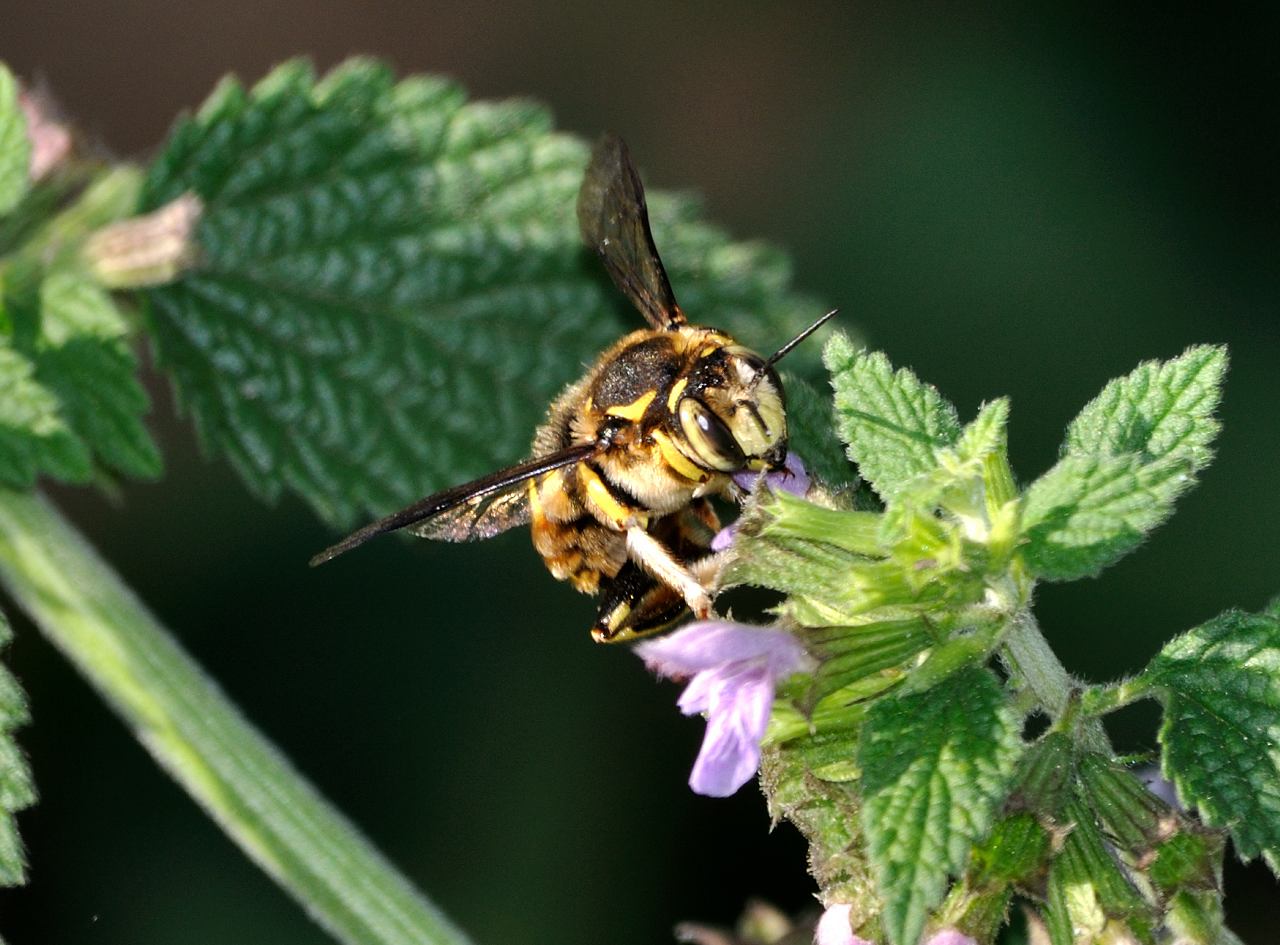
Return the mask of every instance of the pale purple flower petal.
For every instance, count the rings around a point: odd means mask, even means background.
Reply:
[[[816,925],[814,945],[874,945],[853,933],[850,920],[851,906],[847,904],[834,904],[826,909]]]
[[[725,797],[734,793],[754,775],[760,764],[760,741],[765,733],[774,696],[774,680],[767,667],[759,664],[749,664],[729,675],[717,677],[710,689],[706,731],[701,749],[691,772],[689,784],[695,793],[713,797]]]
[[[789,632],[724,621],[698,621],[665,636],[638,644],[634,649],[650,669],[668,678],[681,678],[741,661],[762,659],[777,679],[811,666],[811,661],[797,638]]]
[[[954,929],[946,929],[935,934],[928,940],[927,945],[977,945],[977,942],[972,938]]]
[[[665,677],[690,680],[677,704],[683,714],[706,713],[707,728],[701,749],[690,776],[690,786],[695,792],[709,796],[729,796],[749,780],[760,764],[760,742],[766,730],[777,682],[796,672],[812,668],[813,662],[794,635],[788,632],[721,621],[696,622],[668,636],[638,644],[636,650],[650,668]]]
[[[806,495],[811,485],[811,480],[801,458],[791,450],[787,455],[784,469],[762,475],[758,472],[748,471],[740,472],[733,477],[735,483],[744,491],[753,492],[762,479],[770,490],[789,492],[802,497]],[[738,523],[735,522],[717,532],[712,541],[710,548],[714,553],[729,548],[738,533]]]
[[[803,497],[811,487],[811,480],[802,459],[793,451],[789,451],[784,462],[784,469],[766,473],[763,477],[766,484],[771,490],[788,492]],[[734,475],[734,481],[741,488],[749,492],[754,490],[762,476],[757,471],[744,471]]]
[[[718,552],[723,551],[730,547],[735,539],[739,529],[738,523],[734,522],[718,531],[713,537],[710,547],[711,552]]]

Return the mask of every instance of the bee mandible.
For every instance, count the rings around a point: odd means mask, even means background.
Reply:
[[[553,575],[583,592],[602,597],[591,635],[599,642],[618,642],[661,630],[690,611],[700,619],[712,614],[711,591],[724,557],[709,550],[719,522],[710,498],[735,494],[734,473],[783,469],[788,447],[784,391],[773,364],[833,315],[831,311],[766,360],[719,330],[689,324],[674,295],[652,237],[642,184],[623,140],[608,134],[595,147],[578,199],[577,213],[583,241],[598,254],[615,285],[629,298],[650,326],[627,334],[599,356],[586,375],[559,394],[535,435],[529,461],[429,496],[355,532],[314,557],[311,565],[324,563],[382,533],[403,529],[432,540],[459,541],[485,539],[519,525],[530,524],[534,546]]]

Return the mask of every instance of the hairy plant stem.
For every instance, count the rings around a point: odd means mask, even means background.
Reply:
[[[0,489],[0,581],[44,633],[77,667],[135,733],[154,758],[212,816],[244,852],[302,904],[308,913],[337,938],[352,945],[467,945],[469,940],[404,878],[246,720],[68,521],[42,496]]]
[[[1071,720],[1076,708],[1074,697],[1078,687],[1047,643],[1032,612],[1025,605],[1010,618],[1003,643],[1002,656],[1010,672],[1030,690],[1039,704],[1055,723]],[[1079,717],[1079,740],[1085,748],[1111,756],[1113,751],[1099,719]]]

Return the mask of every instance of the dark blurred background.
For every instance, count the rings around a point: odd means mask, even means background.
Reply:
[[[799,286],[843,309],[842,321],[938,386],[970,417],[984,397],[1011,395],[1013,465],[1028,480],[1052,464],[1065,422],[1111,377],[1196,342],[1229,342],[1232,354],[1218,461],[1148,545],[1097,580],[1040,590],[1040,619],[1071,670],[1097,681],[1139,669],[1166,638],[1234,605],[1256,610],[1280,589],[1278,236],[1279,6],[1222,4],[1198,14],[1104,7],[954,9],[841,3],[708,5],[485,0],[453,6],[396,1],[41,2],[7,6],[0,53],[20,75],[43,80],[75,120],[114,154],[146,159],[178,111],[196,105],[227,70],[252,80],[277,61],[304,52],[326,67],[355,52],[386,56],[402,70],[449,73],[479,97],[534,96],[553,107],[561,127],[591,138],[607,127],[627,136],[651,185],[701,190],[711,217],[741,236],[769,239],[792,252]],[[56,491],[60,502],[253,720],[478,942],[662,944],[679,918],[729,923],[752,894],[794,910],[811,903],[801,841],[788,826],[773,832],[753,787],[724,802],[695,797],[683,785],[703,727],[675,713],[675,687],[654,682],[626,650],[593,646],[586,635],[592,603],[550,579],[520,533],[474,547],[380,542],[317,575],[304,561],[334,537],[293,500],[271,509],[250,499],[224,463],[203,460],[162,379],[151,378],[157,429],[169,464],[163,483],[126,487],[118,504],[90,492]],[[33,701],[35,725],[23,733],[43,798],[20,822],[31,849],[32,885],[0,897],[0,927],[13,945],[272,942],[318,945],[327,939],[197,811],[33,629],[20,620],[11,658]],[[1229,917],[1248,943],[1272,943],[1279,896],[1269,872],[1259,866],[1227,868]],[[1115,718],[1111,733],[1126,750],[1152,746],[1154,711],[1135,708]]]

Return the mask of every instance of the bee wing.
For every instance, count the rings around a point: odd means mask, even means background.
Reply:
[[[626,145],[618,136],[610,134],[603,137],[595,148],[579,194],[577,211],[583,242],[599,255],[616,286],[628,297],[654,329],[670,330],[687,322],[677,303],[652,237],[643,187]]]
[[[569,448],[504,469],[481,478],[428,496],[409,506],[361,528],[312,558],[309,564],[316,567],[380,534],[409,527],[418,535],[442,540],[461,541],[486,538],[528,521],[527,494],[524,487],[529,480],[550,471],[575,464],[598,450],[594,443]]]
[[[522,479],[498,491],[473,495],[451,508],[441,511],[414,525],[408,526],[408,531],[420,537],[443,541],[457,542],[487,539],[516,526],[527,524],[530,520],[527,480]]]

